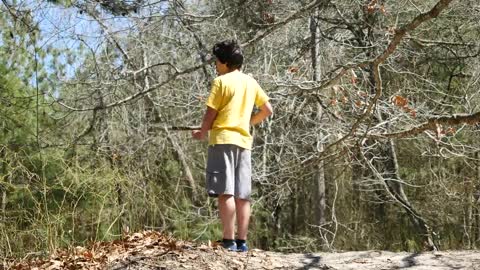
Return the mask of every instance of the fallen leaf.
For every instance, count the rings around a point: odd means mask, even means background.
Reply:
[[[88,251],[84,251],[83,254],[82,254],[85,259],[91,260],[94,256],[92,252]]]
[[[380,9],[378,10],[380,10],[382,14],[386,15],[387,12],[386,11],[384,4],[381,4]]]
[[[135,233],[130,237],[133,239],[139,239],[143,238],[143,234],[141,233]]]
[[[405,107],[408,103],[408,99],[405,98],[399,95],[395,95],[397,96],[394,96],[392,101],[395,106],[401,107]]]
[[[51,265],[44,269],[48,270],[51,270],[62,269],[63,263],[62,261],[51,260],[51,262],[50,260]]]
[[[203,244],[199,246],[198,249],[203,251],[211,249],[211,246],[210,245],[208,246],[204,244]]]
[[[299,68],[295,66],[293,66],[288,69],[288,70],[290,73],[294,73],[298,72]]]
[[[416,111],[412,109],[410,112],[411,116],[414,118],[416,118]]]
[[[193,260],[197,259],[199,255],[197,254],[190,254],[189,253],[188,258]]]
[[[454,135],[456,133],[456,129],[452,127],[450,127],[444,132],[448,135]]]

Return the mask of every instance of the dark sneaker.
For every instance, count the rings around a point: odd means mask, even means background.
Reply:
[[[237,251],[237,245],[235,241],[224,241],[226,242],[222,242],[222,247],[229,251]]]
[[[248,247],[246,242],[242,242],[244,243],[237,243],[236,251],[241,252],[246,252],[248,251]]]

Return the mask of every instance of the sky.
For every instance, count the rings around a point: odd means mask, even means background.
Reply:
[[[59,82],[73,78],[77,69],[80,68],[86,57],[90,57],[93,50],[96,55],[100,54],[107,41],[105,34],[97,21],[85,13],[74,7],[66,7],[59,4],[54,4],[48,1],[22,0],[24,1],[16,1],[15,10],[32,10],[33,19],[38,25],[41,33],[40,40],[36,46],[43,49],[52,48],[73,52],[73,56],[68,63],[66,54],[60,54],[56,60],[65,66],[64,72],[65,76],[61,78]],[[131,34],[133,30],[131,18],[127,18],[122,16],[115,16],[98,8],[96,9],[101,13],[102,21],[116,37]],[[168,3],[163,1],[154,1],[155,4],[144,8],[137,14],[130,14],[133,16],[141,17],[142,15],[160,13],[164,11]],[[47,71],[52,73],[55,71],[51,66],[53,57],[47,55],[44,65]],[[58,89],[50,89],[49,93],[55,97],[59,96]],[[87,48],[82,55],[78,49],[82,43]],[[31,84],[35,86],[36,82],[34,78]]]
[[[106,41],[105,36],[97,21],[77,9],[73,7],[65,7],[43,1],[30,1],[29,3],[23,2],[34,11],[34,21],[37,22],[41,32],[41,39],[37,45],[45,50],[48,47],[69,51],[73,53],[72,61],[68,62],[65,54],[60,54],[57,60],[65,66],[65,76],[61,80],[67,80],[73,78],[77,69],[80,68],[86,57],[91,56],[91,49],[97,54],[100,54]],[[107,15],[105,23],[112,28],[111,31],[117,34],[125,33],[129,25],[128,20],[124,18],[108,17]],[[57,98],[59,97],[58,89],[50,89],[50,94]],[[90,48],[82,54],[78,50],[81,45]],[[48,64],[46,65],[47,72],[53,72],[53,70]],[[52,56],[47,56],[45,62],[51,62]]]

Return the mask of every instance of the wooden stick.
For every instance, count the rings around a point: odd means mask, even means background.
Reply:
[[[199,130],[202,128],[199,126],[171,126],[173,127],[168,127],[169,130],[180,131],[195,130]]]

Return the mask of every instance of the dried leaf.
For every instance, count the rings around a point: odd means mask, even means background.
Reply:
[[[373,0],[367,5],[367,9],[368,13],[372,13],[375,12],[377,4],[377,0]]]
[[[382,14],[386,15],[387,12],[386,11],[384,4],[381,4],[380,8],[379,9]]]
[[[414,118],[416,118],[416,111],[412,109],[410,112],[411,116]]]
[[[354,85],[356,85],[357,79],[358,78],[356,74],[353,70],[350,70],[351,74],[351,83]]]
[[[190,254],[189,253],[188,258],[193,260],[197,259],[199,255],[197,254]]]
[[[215,241],[210,243],[210,241],[209,239],[210,246],[214,248],[217,247],[221,245],[221,242]]]
[[[438,139],[442,138],[444,136],[444,132],[442,127],[443,126],[437,123],[435,123],[435,130],[437,138]]]
[[[172,241],[171,239],[168,243],[168,248],[172,250],[178,250],[177,241],[172,239]]]
[[[401,107],[405,107],[408,103],[408,99],[405,98],[399,95],[395,95],[397,96],[394,96],[392,101],[395,106]]]
[[[92,252],[90,251],[86,251],[83,253],[83,257],[88,260],[94,259],[93,258],[94,256]]]
[[[456,129],[453,127],[449,127],[445,132],[445,134],[450,135],[454,135],[456,133]]]
[[[291,73],[297,73],[299,71],[299,67],[295,66],[290,66],[292,67],[289,67],[288,71]]]
[[[141,239],[143,238],[143,234],[141,233],[134,233],[131,237],[131,239],[135,239],[136,240]]]
[[[204,251],[210,249],[211,249],[211,244],[209,240],[209,245],[205,245],[203,244],[198,247],[198,249]]]
[[[74,249],[75,254],[79,254],[79,255],[84,253],[86,250],[86,248],[81,246],[76,246]]]
[[[368,95],[366,92],[362,91],[358,91],[357,94],[361,97],[367,97]]]
[[[44,269],[50,270],[63,269],[63,262],[61,261],[56,260],[52,260],[49,262],[52,264]]]

